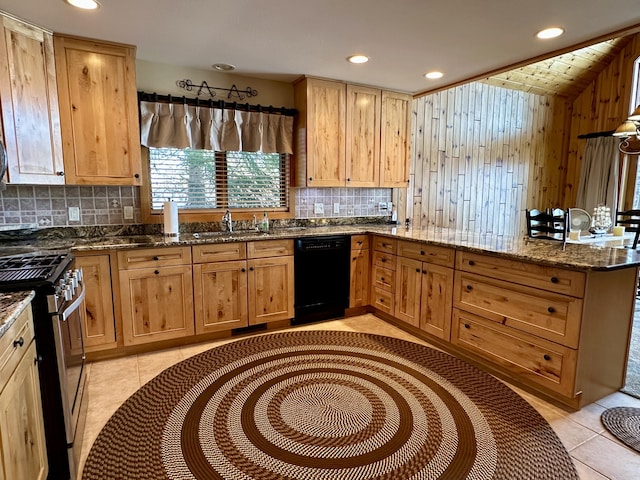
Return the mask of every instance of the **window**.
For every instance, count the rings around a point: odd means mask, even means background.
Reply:
[[[217,152],[206,150],[167,148],[149,148],[151,210],[160,211],[164,202],[169,198],[176,202],[181,211],[218,209],[261,210],[265,208],[271,209],[289,210],[289,154],[250,152]]]

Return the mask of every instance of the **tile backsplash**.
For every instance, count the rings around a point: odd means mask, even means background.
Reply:
[[[8,185],[6,189],[0,193],[0,204],[2,211],[0,218],[0,225],[29,224],[35,224],[41,227],[60,226],[79,226],[129,224],[140,223],[141,215],[140,209],[139,188],[127,186],[42,186]],[[69,211],[70,207],[80,207],[80,217],[78,221],[69,220]],[[124,219],[124,206],[133,206],[133,219]]]
[[[140,187],[96,186],[44,186],[8,185],[6,189],[0,193],[0,225],[36,224],[41,227],[109,225],[134,224],[141,222],[140,195]],[[380,188],[295,188],[295,218],[300,219],[355,217],[389,216],[390,212],[380,209],[380,203],[390,202],[392,197],[392,189]],[[80,207],[80,217],[78,221],[69,220],[69,211],[71,207]],[[124,219],[124,206],[133,206],[133,219]],[[319,209],[323,213],[316,213]]]

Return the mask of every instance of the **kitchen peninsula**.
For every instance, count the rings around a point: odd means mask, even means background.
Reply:
[[[70,248],[85,271],[88,293],[85,341],[94,358],[127,354],[246,332],[235,324],[214,329],[198,327],[198,310],[203,300],[196,295],[199,268],[220,272],[229,267],[242,271],[260,251],[276,250],[263,254],[265,259],[287,259],[286,243],[297,237],[344,234],[352,236],[352,260],[366,258],[358,273],[365,280],[358,285],[364,292],[354,292],[354,266],[352,262],[352,314],[368,310],[449,352],[470,361],[516,383],[576,409],[621,388],[624,381],[640,254],[621,245],[609,246],[605,243],[567,244],[565,249],[560,242],[465,232],[439,228],[417,229],[379,224],[315,226],[274,229],[267,234],[256,232],[222,232],[182,233],[178,242],[165,243],[160,235],[135,234],[107,236],[96,231],[82,237],[65,237],[53,228],[36,231],[33,239],[4,242],[0,254],[11,254],[21,248],[42,249]],[[179,290],[182,301],[179,315],[184,325],[169,324],[156,335],[136,336],[131,332],[151,327],[127,318],[122,282],[143,270],[123,265],[124,259],[140,257],[151,278],[179,274],[182,283],[172,283],[171,290]],[[270,326],[285,327],[293,314],[286,313]],[[213,305],[210,317],[221,313]],[[353,303],[354,298],[366,299],[358,305]],[[250,329],[260,322],[244,324]],[[228,298],[238,299],[237,291]]]

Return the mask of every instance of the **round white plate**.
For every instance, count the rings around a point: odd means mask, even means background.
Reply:
[[[587,231],[591,226],[591,215],[586,211],[582,209],[576,208],[569,208],[569,229],[574,230]]]

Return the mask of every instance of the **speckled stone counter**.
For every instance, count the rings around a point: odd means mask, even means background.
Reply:
[[[58,232],[54,235],[47,236],[46,231],[34,239],[22,240],[17,237],[0,245],[0,255],[8,255],[37,250],[59,250],[70,249],[77,252],[123,249],[128,248],[168,246],[294,238],[310,236],[376,234],[398,239],[403,239],[469,251],[494,254],[501,257],[578,270],[605,270],[623,268],[637,268],[640,264],[640,252],[624,247],[622,239],[580,244],[567,244],[564,250],[561,242],[520,237],[464,232],[443,228],[416,229],[380,224],[351,225],[303,226],[284,228],[273,228],[266,234],[253,231],[219,232],[202,231],[198,233],[181,233],[178,241],[167,243],[159,233],[141,234],[131,231],[120,231],[99,236],[72,236],[66,237]]]
[[[21,312],[29,305],[35,294],[33,291],[23,291],[21,292],[10,292],[8,293],[0,292],[0,337],[2,337],[18,317]]]

